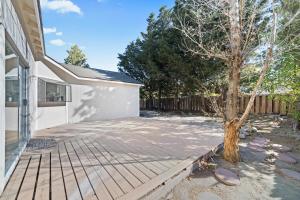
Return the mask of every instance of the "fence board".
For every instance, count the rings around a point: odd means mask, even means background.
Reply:
[[[260,96],[256,96],[255,101],[254,110],[255,114],[259,114],[260,110]]]
[[[280,105],[279,100],[275,99],[273,102],[273,113],[278,114],[279,114],[280,109]]]
[[[287,106],[285,102],[281,102],[280,113],[282,115],[286,115],[287,113]]]
[[[288,106],[288,113],[293,113],[294,111],[294,105],[290,104]]]
[[[273,112],[273,100],[270,98],[266,97],[267,99],[267,113],[270,114]]]
[[[261,114],[265,114],[266,112],[267,107],[266,96],[262,96],[261,99],[261,103],[260,112]]]
[[[244,111],[244,96],[241,96],[239,99],[239,111],[240,113]]]

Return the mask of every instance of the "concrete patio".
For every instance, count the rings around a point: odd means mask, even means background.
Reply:
[[[136,118],[82,123],[66,125],[41,131],[32,138],[23,154],[0,199],[39,199],[138,199],[142,198],[151,199],[157,199],[160,195],[169,190],[178,182],[189,174],[194,161],[219,145],[223,139],[222,124],[210,118],[200,117],[156,117],[154,118]]]

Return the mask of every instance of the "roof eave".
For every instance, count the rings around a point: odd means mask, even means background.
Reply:
[[[28,40],[27,41],[32,51],[33,57],[34,55],[35,60],[41,60],[43,57],[45,53],[44,37],[43,32],[42,25],[41,12],[39,0],[21,0],[23,1],[16,0],[12,0],[12,2],[16,11],[19,16],[20,21],[24,30],[25,35]]]
[[[50,57],[46,55],[45,55],[42,60],[43,61],[52,65],[56,67],[60,71],[57,75],[59,76],[61,72],[66,73],[70,78],[70,76],[79,81],[99,82],[108,83],[112,83],[125,85],[138,86],[140,87],[144,85],[142,84],[136,83],[132,83],[117,81],[112,81],[104,80],[93,78],[88,78],[78,77],[77,75],[63,67],[63,66],[56,61]],[[50,67],[51,70],[51,66],[47,66]],[[53,69],[54,71],[56,70],[54,69]]]

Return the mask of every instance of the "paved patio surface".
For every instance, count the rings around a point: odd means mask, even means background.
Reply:
[[[137,118],[114,120],[109,120],[97,122],[86,122],[61,126],[41,131],[31,140],[21,158],[0,199],[18,199],[22,200],[31,199],[51,199],[55,200],[62,199],[136,199],[144,197],[149,193],[193,163],[198,158],[216,147],[222,142],[223,132],[221,124],[209,118],[201,117],[158,117],[154,118]]]

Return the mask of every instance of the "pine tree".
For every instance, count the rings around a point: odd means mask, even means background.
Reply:
[[[80,46],[76,45],[77,44],[71,46],[70,50],[67,50],[68,55],[67,58],[64,59],[65,64],[70,64],[86,68],[90,67],[89,66],[88,62],[87,64],[87,59],[85,54],[83,52],[79,47]]]

